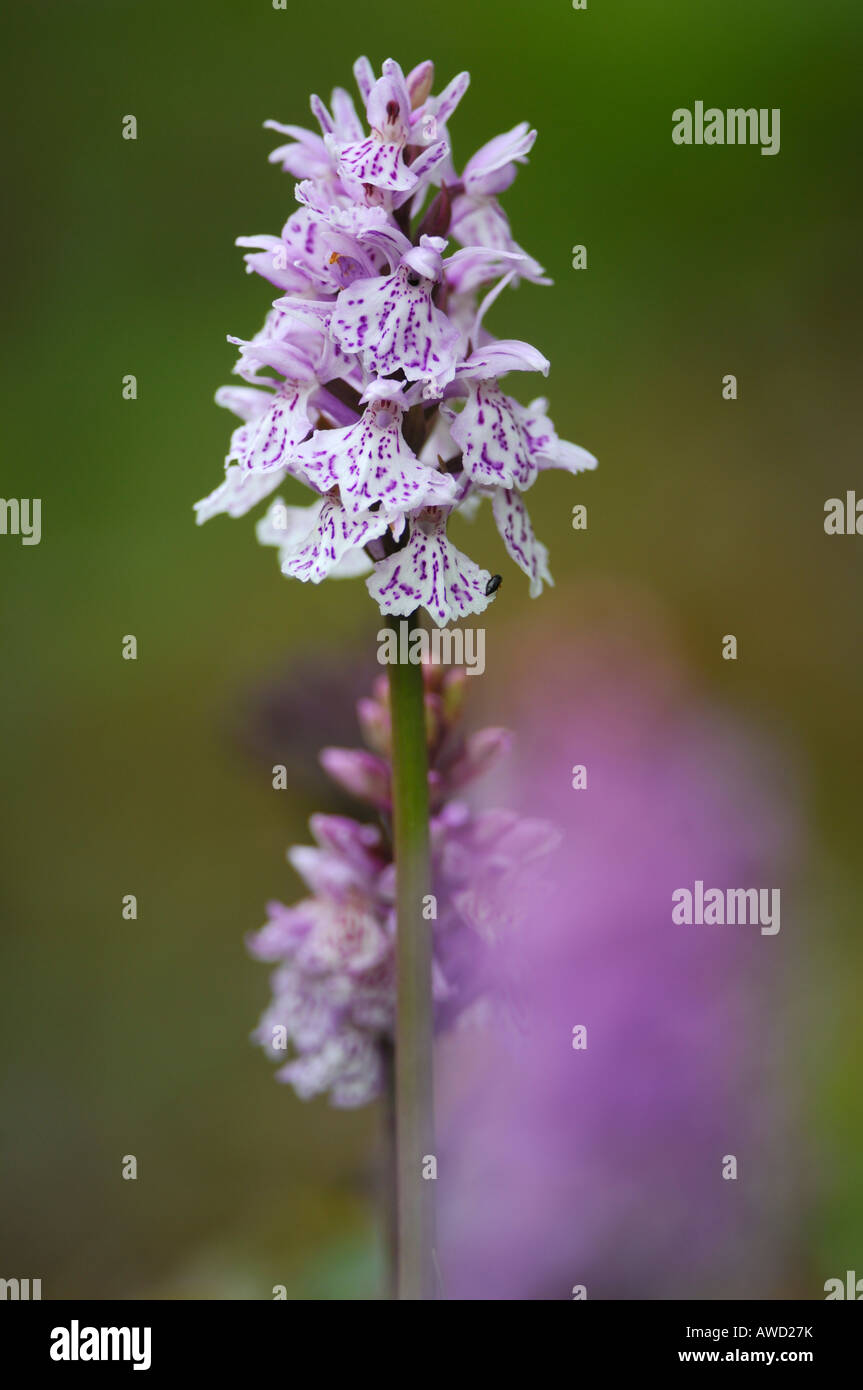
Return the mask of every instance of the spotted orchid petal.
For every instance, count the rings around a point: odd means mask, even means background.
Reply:
[[[363,125],[357,113],[353,99],[348,91],[340,87],[333,89],[331,100],[333,133],[339,139],[346,141],[362,139],[363,134]]]
[[[308,206],[302,206],[288,219],[279,238],[243,237],[237,239],[237,246],[254,248],[245,258],[248,267],[262,274],[273,283],[291,290],[298,281],[304,289],[326,294],[336,294],[355,279],[374,274],[379,268],[369,250],[358,241],[358,234],[370,227],[379,226],[386,216],[382,208],[341,209],[333,208],[323,214]]]
[[[219,514],[226,514],[234,518],[242,517],[279,486],[286,476],[286,471],[277,469],[264,473],[251,473],[234,464],[226,469],[224,481],[206,497],[195,504],[196,520],[199,525]]]
[[[467,71],[463,71],[451,80],[441,94],[436,97],[430,97],[424,105],[424,116],[430,112],[434,115],[439,125],[445,125],[454,113],[470,85],[470,75]]]
[[[540,472],[557,467],[573,474],[594,470],[598,465],[597,459],[585,449],[575,444],[560,440],[547,414],[548,402],[543,398],[538,398],[523,410],[524,427],[531,451],[536,459]]]
[[[342,146],[339,155],[339,171],[342,177],[361,185],[367,185],[390,192],[409,192],[416,188],[417,177],[403,161],[403,145],[395,142],[385,142],[373,135],[361,142]]]
[[[453,417],[450,426],[452,436],[461,449],[464,472],[476,486],[510,488],[516,485],[525,490],[536,478],[538,465],[531,452],[530,443],[522,419],[522,408],[511,398],[504,393],[494,379],[469,381],[467,399],[461,412]]]
[[[524,275],[526,258],[523,253],[479,245],[463,247],[444,260],[443,267],[448,287],[456,293],[472,292],[496,279],[513,271]]]
[[[240,348],[240,358],[235,370],[254,385],[259,379],[256,375],[261,366],[269,366],[292,382],[316,384],[334,373],[334,347],[327,330],[329,315],[312,312],[306,301],[286,297],[276,301],[262,329],[249,341],[230,335],[227,340]]]
[[[369,59],[365,56],[360,56],[353,65],[353,73],[364,104],[367,104],[375,81],[374,72]]]
[[[489,196],[477,196],[462,194],[453,200],[450,233],[465,250],[479,245],[516,258],[512,263],[515,268],[513,283],[517,284],[520,279],[541,285],[549,285],[553,282],[545,275],[543,267],[518,244],[512,234],[509,221],[496,198]],[[476,279],[476,271],[469,277],[464,275],[461,285],[471,287]]]
[[[400,65],[394,59],[388,59],[383,63],[381,76],[370,91],[366,103],[366,115],[370,128],[383,139],[405,143],[410,133],[411,98],[407,83]]]
[[[332,113],[320,97],[314,94],[310,97],[310,108],[318,123],[323,137],[332,136],[344,141],[361,138],[363,134],[363,127],[357,115],[353,100],[343,88],[337,88],[333,91],[331,101]]]
[[[440,509],[429,509],[413,522],[409,541],[405,547],[378,564],[366,583],[369,591],[379,604],[382,612],[405,617],[423,606],[439,626],[485,610],[493,599],[487,592],[492,576],[456,549],[446,536],[447,513]]]
[[[530,597],[537,597],[542,592],[543,582],[553,587],[553,580],[548,568],[548,553],[546,547],[536,539],[524,501],[518,492],[511,489],[499,488],[494,490],[492,498],[492,509],[496,525],[510,556],[530,579]]]
[[[521,122],[509,131],[494,138],[480,149],[465,166],[462,182],[468,194],[499,194],[511,185],[517,174],[515,165],[526,163],[528,154],[536,140],[537,132],[531,129],[527,122]]]
[[[318,431],[294,452],[295,461],[318,490],[328,492],[337,486],[346,511],[354,515],[378,507],[387,520],[400,522],[404,515],[430,505],[444,505],[453,499],[455,488],[452,479],[426,464],[421,464],[405,442],[401,429],[403,410],[392,397],[389,383],[380,383],[360,420],[355,424],[335,430]]]
[[[271,393],[253,387],[229,385],[221,387],[216,391],[214,399],[218,405],[231,411],[247,423],[262,415],[271,405]]]
[[[415,158],[410,167],[416,181],[411,189],[398,191],[393,196],[393,209],[401,207],[404,202],[411,198],[421,201],[424,191],[428,184],[438,181],[437,177],[447,166],[449,159],[449,147],[445,140],[438,140],[426,148]]]
[[[470,83],[469,73],[463,72],[452,79],[440,95],[427,95],[423,101],[417,103],[412,115],[411,143],[426,146],[438,142],[443,143],[447,154],[438,166],[442,176],[450,182],[455,182],[455,175],[451,163],[447,122],[454,113]]]
[[[386,518],[379,513],[361,513],[353,516],[345,511],[338,498],[326,497],[308,507],[288,507],[280,501],[273,503],[256,527],[259,544],[278,546],[280,566],[284,575],[317,584],[327,577],[347,578],[369,573],[371,562],[363,547],[388,529]]]
[[[399,266],[404,258],[411,251],[412,243],[398,227],[387,225],[381,226],[370,226],[359,232],[359,238],[365,245],[375,248],[385,257],[390,270]]]
[[[308,289],[309,281],[304,271],[288,258],[282,238],[269,235],[258,235],[237,238],[235,244],[249,249],[243,258],[248,272],[258,274],[279,289],[292,294],[299,294]]]
[[[366,99],[367,118],[372,132],[368,138],[344,143],[338,146],[338,170],[343,179],[361,186],[369,186],[389,193],[409,191],[417,186],[417,174],[404,162],[404,151],[410,131],[411,100],[403,74],[398,64],[388,59],[384,64],[382,76],[373,84]]]
[[[419,246],[406,251],[394,275],[359,280],[339,294],[332,317],[332,332],[343,352],[360,354],[367,370],[382,377],[400,369],[408,381],[423,380],[442,388],[455,374],[460,334],[444,313],[433,303],[432,294],[441,274],[441,238],[423,237]]]
[[[491,378],[498,378],[512,371],[540,372],[547,376],[551,366],[547,358],[530,344],[517,340],[495,340],[477,349],[459,366],[457,373],[458,378],[487,380]]]
[[[310,397],[317,389],[314,383],[285,382],[278,387],[269,407],[259,418],[245,427],[244,447],[234,455],[244,469],[254,472],[292,469],[295,447],[310,434],[313,426],[309,405]]]
[[[251,435],[254,433],[256,421],[267,412],[273,402],[271,392],[251,387],[223,386],[215,393],[215,400],[217,404],[230,410],[241,419],[244,423],[233,431],[228,452],[225,461],[226,466],[232,462],[242,460],[248,449]]]
[[[273,150],[268,157],[270,162],[281,164],[282,169],[299,179],[325,177],[330,173],[331,157],[321,136],[297,126],[268,120],[264,122],[264,128],[292,137],[290,142]]]

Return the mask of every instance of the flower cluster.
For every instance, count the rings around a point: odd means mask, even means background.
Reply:
[[[253,1036],[274,1059],[283,1061],[289,1048],[293,1057],[276,1074],[304,1099],[327,1091],[336,1107],[357,1107],[374,1098],[382,1088],[385,1049],[393,1040],[396,1005],[395,946],[395,870],[390,833],[390,718],[386,678],[379,679],[372,697],[359,701],[358,712],[366,749],[324,749],[320,760],[331,777],[354,796],[379,812],[379,823],[362,823],[344,816],[314,815],[309,823],[316,845],[291,848],[287,858],[311,894],[293,907],[269,903],[267,923],[249,939],[250,952],[259,960],[276,963],[272,1000]],[[480,958],[515,925],[526,877],[523,867],[553,849],[559,837],[549,824],[498,810],[476,813],[453,795],[488,768],[509,745],[508,733],[492,727],[464,737],[457,728],[466,674],[428,666],[424,667],[426,724],[429,753],[430,833],[433,903],[429,903],[429,929],[433,934],[433,994],[437,1028],[446,1027],[476,997]]]
[[[316,96],[310,101],[321,135],[292,125],[266,124],[289,138],[269,157],[295,178],[298,205],[279,236],[240,237],[247,266],[279,290],[260,332],[249,341],[229,338],[240,350],[235,372],[245,384],[221,388],[215,399],[238,416],[221,485],[195,507],[199,523],[219,513],[242,516],[291,477],[318,494],[310,507],[273,502],[257,528],[260,542],[277,546],[282,573],[308,582],[362,574],[382,613],[405,616],[424,606],[439,625],[485,610],[501,581],[454,547],[447,535],[447,521],[456,510],[470,517],[486,497],[508,553],[528,577],[534,597],[550,582],[546,548],[534,536],[523,496],[543,470],[556,467],[575,473],[597,465],[589,452],[558,439],[541,397],[524,406],[502,390],[500,378],[517,371],[549,373],[547,358],[524,341],[494,339],[484,326],[485,313],[504,287],[526,280],[547,285],[542,269],[515,241],[497,196],[509,187],[537,135],[525,121],[487,143],[456,173],[446,126],[470,83],[464,72],[433,96],[433,65],[426,61],[405,76],[396,61],[387,60],[378,79],[364,57],[354,69],[365,112],[368,134],[347,91],[336,89],[329,108]]]

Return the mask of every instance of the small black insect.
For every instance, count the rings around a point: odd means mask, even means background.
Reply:
[[[490,596],[494,594],[500,586],[502,582],[502,575],[496,574],[491,577],[486,586],[485,593],[486,596]]]

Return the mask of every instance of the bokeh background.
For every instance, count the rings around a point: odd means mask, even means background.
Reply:
[[[823,534],[824,500],[863,486],[859,452],[861,11],[853,1],[598,3],[576,13],[566,0],[364,7],[342,0],[275,11],[268,0],[47,0],[7,8],[3,21],[6,169],[3,496],[42,496],[43,540],[36,548],[2,536],[3,936],[0,1114],[1,1275],[42,1278],[44,1297],[267,1298],[278,1282],[295,1298],[376,1297],[382,1261],[374,1202],[378,1112],[339,1113],[281,1090],[247,1037],[267,996],[266,972],[243,951],[267,898],[297,891],[283,856],[313,810],[334,805],[314,762],[320,743],[352,741],[351,698],[362,689],[378,623],[362,582],[303,588],[283,579],[247,521],[193,526],[191,504],[217,483],[231,422],[211,401],[235,359],[224,335],[251,336],[268,307],[267,285],[244,274],[236,235],[278,231],[292,205],[291,180],[267,164],[266,118],[306,124],[308,93],[350,84],[353,58],[435,59],[440,84],[465,67],[473,81],[452,128],[457,164],[491,136],[526,118],[541,136],[505,203],[517,239],[549,269],[554,288],[523,287],[495,307],[494,331],[536,342],[554,362],[547,388],[558,430],[599,455],[600,471],[583,480],[548,474],[530,496],[534,526],[549,546],[557,587],[534,605],[484,519],[467,549],[506,577],[487,619],[488,671],[475,692],[476,718],[507,719],[525,740],[545,718],[542,685],[514,686],[537,625],[578,711],[587,652],[592,689],[635,694],[671,663],[676,697],[718,712],[784,770],[775,792],[797,827],[780,937],[757,940],[770,954],[765,1008],[782,1038],[779,1058],[753,1046],[745,1083],[755,1101],[783,1092],[783,1154],[795,1181],[780,1221],[788,1252],[753,1292],[818,1298],[824,1279],[863,1267],[863,1122],[861,980],[863,665],[860,579],[863,539]],[[753,148],[677,148],[670,139],[672,109],[694,103],[781,108],[782,152],[769,159]],[[649,1248],[642,1273],[602,1287],[655,1297]],[[735,1295],[747,1236],[721,1283],[685,1290]],[[619,1236],[592,1254],[609,1271],[621,1266]],[[575,718],[560,748],[562,775],[578,756]],[[645,1208],[651,1193],[633,1152],[630,1185]],[[574,534],[568,519],[575,501],[589,505],[589,530]],[[268,767],[288,763],[292,790],[273,792]],[[120,1180],[122,1155],[138,1156],[138,1182]],[[739,660],[721,660],[723,634],[738,635]],[[740,399],[722,401],[721,377],[736,373]],[[711,785],[695,777],[692,807],[711,802]],[[138,636],[138,662],[120,659],[125,633]],[[121,399],[123,374],[138,376],[138,401]],[[588,269],[571,269],[572,244],[588,246]],[[138,921],[120,916],[125,893],[138,895]],[[120,138],[125,114],[138,117],[137,142]],[[762,1244],[756,1212],[747,1240]]]

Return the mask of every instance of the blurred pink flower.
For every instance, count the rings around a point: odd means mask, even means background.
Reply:
[[[325,748],[319,757],[326,771],[341,787],[379,812],[380,824],[362,823],[345,816],[313,815],[310,824],[315,845],[290,848],[287,858],[310,894],[292,907],[271,901],[265,925],[249,939],[249,949],[256,959],[274,964],[273,997],[252,1037],[282,1066],[276,1074],[304,1099],[326,1092],[337,1108],[361,1106],[382,1092],[385,1076],[385,1050],[392,1045],[396,1010],[396,873],[390,829],[391,731],[387,678],[377,677],[373,697],[360,700],[358,713],[368,749]],[[434,947],[432,980],[437,1028],[446,1027],[472,1000],[482,977],[477,957],[498,944],[501,933],[512,921],[516,901],[526,902],[521,881],[524,864],[550,851],[557,838],[544,822],[524,820],[506,811],[473,812],[454,795],[468,782],[484,773],[510,745],[504,730],[489,728],[465,737],[458,726],[466,673],[428,666],[424,667],[426,727],[429,747],[430,839],[434,914],[426,918]]]
[[[780,1228],[789,1193],[786,1106],[776,1055],[777,1031],[770,991],[786,963],[785,934],[769,938],[750,926],[673,926],[670,894],[698,878],[721,885],[784,884],[795,837],[783,782],[764,742],[687,689],[672,661],[654,654],[661,639],[651,631],[643,646],[619,639],[560,641],[557,630],[509,640],[509,665],[496,673],[494,708],[516,726],[516,749],[504,795],[519,814],[547,816],[563,833],[563,844],[543,865],[542,891],[535,896],[529,925],[505,950],[481,958],[483,1009],[475,1007],[438,1046],[439,1252],[447,1299],[570,1299],[575,1285],[586,1285],[588,1298],[775,1297],[783,1244]],[[740,1167],[737,1181],[722,1180],[722,1160],[733,1153]],[[587,789],[572,789],[574,766],[587,767]],[[585,1027],[587,1048],[574,1047],[573,1029]]]

